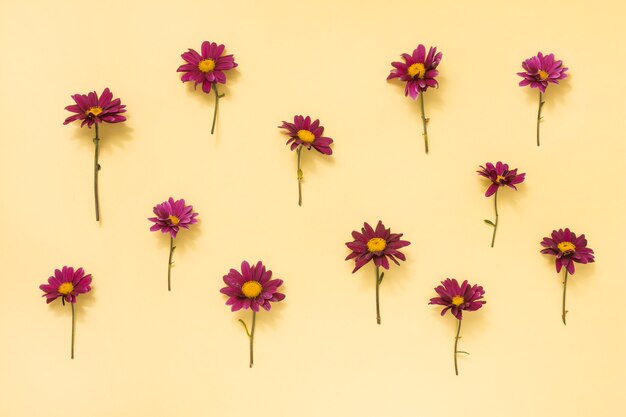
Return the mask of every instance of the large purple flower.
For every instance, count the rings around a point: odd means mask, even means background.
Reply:
[[[575,263],[585,264],[594,262],[594,251],[587,247],[587,241],[584,234],[577,237],[575,233],[571,232],[569,228],[566,228],[552,231],[551,238],[545,236],[541,244],[545,249],[541,250],[541,253],[555,256],[556,270],[558,274],[564,266],[571,276],[575,273]]]
[[[126,121],[126,117],[120,114],[126,112],[125,107],[119,98],[114,100],[109,88],[105,88],[103,92],[99,97],[95,91],[87,94],[76,94],[71,96],[76,104],[65,107],[65,109],[76,114],[66,118],[63,124],[65,125],[77,120],[82,120],[81,127],[86,124],[90,129],[93,124],[108,123],[117,123]]]
[[[549,83],[558,84],[559,80],[565,79],[568,75],[565,72],[569,69],[563,66],[562,60],[555,60],[554,54],[543,55],[541,51],[537,55],[523,61],[522,66],[525,71],[516,73],[524,79],[518,85],[523,86],[529,86],[532,88],[538,88],[542,93],[546,91]]]

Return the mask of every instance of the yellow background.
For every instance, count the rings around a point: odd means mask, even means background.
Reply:
[[[456,414],[491,416],[623,416],[624,316],[625,107],[623,1],[428,2],[298,1],[57,2],[4,0],[0,4],[0,87],[1,189],[0,416],[39,416],[432,416]],[[247,338],[236,319],[251,314],[231,314],[220,291],[223,275],[243,260],[263,260],[285,283],[286,300],[258,316],[255,367],[248,370]],[[375,324],[373,266],[351,275],[352,263],[343,261],[351,231],[379,219],[413,243],[405,251],[408,261],[388,271],[381,288],[382,327]],[[93,131],[62,125],[71,94],[108,88],[127,105],[128,123],[102,126],[100,187],[102,223],[95,223],[92,196]],[[229,74],[215,135],[209,135],[214,99],[179,81],[180,54],[206,40],[225,44],[240,66]],[[418,104],[405,97],[400,82],[385,82],[391,63],[421,42],[443,51],[438,89],[426,93],[432,154],[424,155]],[[455,321],[427,304],[435,285],[448,276],[483,284],[488,304],[465,319],[459,347],[472,355],[460,358],[460,376],[454,376],[452,354]],[[560,226],[586,235],[598,261],[578,268],[568,287],[568,326],[560,323],[561,277],[554,272],[553,258],[539,254],[541,238]],[[37,286],[62,265],[83,266],[94,278],[92,294],[79,297],[75,361],[69,360],[70,310],[57,301],[48,307]],[[303,153],[304,206],[297,207],[296,158],[276,126],[296,113],[318,117],[335,143],[332,158],[311,151]],[[521,61],[539,51],[555,53],[570,69],[568,79],[545,94],[542,148],[535,147],[536,90],[517,87]],[[198,226],[178,238],[171,294],[166,291],[167,236],[149,232],[151,208],[170,196],[186,199],[200,213]],[[495,249],[489,248],[491,229],[481,219],[493,217],[492,200],[483,196],[486,185],[474,172],[481,163],[504,160],[528,175],[518,192],[504,190],[500,197],[501,222]]]

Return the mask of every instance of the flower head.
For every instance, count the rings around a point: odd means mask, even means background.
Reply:
[[[324,127],[320,125],[319,119],[312,121],[310,116],[295,115],[294,118],[294,123],[283,121],[283,123],[279,128],[285,129],[290,137],[286,144],[291,144],[290,148],[292,151],[296,149],[301,145],[309,149],[314,148],[322,154],[331,155],[332,151],[330,144],[334,142],[331,138],[323,137]]]
[[[71,96],[76,104],[65,107],[65,109],[76,114],[67,117],[63,124],[65,125],[77,120],[82,120],[81,127],[86,124],[90,129],[93,124],[108,123],[117,123],[126,121],[126,117],[120,114],[126,112],[125,105],[122,105],[120,99],[113,99],[113,96],[108,87],[103,92],[99,97],[95,91],[87,94],[76,94]]]
[[[63,302],[75,303],[79,294],[88,293],[91,289],[90,285],[92,281],[92,277],[90,274],[86,275],[82,267],[76,270],[72,267],[64,266],[62,270],[56,269],[53,276],[48,277],[48,284],[42,284],[39,288],[44,292],[43,296],[46,297],[46,302],[50,303],[61,296]]]
[[[260,306],[268,311],[272,308],[270,302],[277,302],[284,299],[285,295],[277,291],[284,282],[280,279],[271,279],[273,272],[267,269],[260,260],[256,265],[251,266],[247,261],[243,261],[241,265],[241,272],[234,269],[230,269],[229,273],[222,278],[227,285],[219,291],[228,296],[226,305],[230,305],[232,311],[251,308],[254,312],[258,312]]]
[[[456,279],[448,278],[440,283],[443,285],[436,286],[435,291],[440,295],[431,299],[429,304],[443,305],[445,308],[441,312],[442,317],[448,310],[451,310],[451,314],[459,320],[462,320],[462,310],[473,311],[480,309],[487,301],[480,301],[485,293],[482,286],[470,285],[466,279],[460,286]]]
[[[185,72],[181,78],[183,82],[191,81],[195,82],[194,87],[201,83],[203,92],[210,93],[212,85],[216,83],[226,84],[226,76],[224,71],[229,70],[238,66],[235,62],[233,55],[222,55],[225,49],[225,45],[219,45],[213,42],[203,41],[201,48],[201,54],[191,48],[180,56],[187,62],[177,69],[177,72]]]
[[[519,84],[519,86],[525,86],[530,85],[531,88],[538,88],[543,93],[546,89],[549,83],[558,84],[559,80],[564,79],[568,76],[565,72],[569,69],[563,66],[562,60],[555,60],[554,54],[549,54],[544,56],[540,51],[538,54],[522,62],[522,66],[525,71],[516,73],[524,79]]]
[[[540,253],[552,255],[556,257],[555,261],[557,273],[561,271],[562,267],[566,268],[570,275],[575,274],[575,268],[574,263],[578,263],[585,264],[594,262],[594,251],[587,247],[587,241],[584,234],[577,237],[575,233],[571,232],[569,228],[554,230],[551,234],[551,238],[545,237],[541,243],[544,248]]]
[[[397,249],[410,245],[410,242],[400,239],[404,234],[394,234],[384,227],[382,221],[379,221],[375,230],[366,222],[360,233],[353,231],[352,235],[355,240],[352,242],[347,242],[346,245],[352,252],[346,258],[346,260],[355,258],[355,267],[353,273],[373,259],[375,265],[389,270],[389,264],[388,259],[399,265],[398,259],[405,261],[405,255]]]
[[[442,52],[437,53],[437,47],[430,47],[427,55],[425,45],[419,44],[411,55],[404,53],[401,55],[405,62],[392,62],[393,68],[386,80],[397,78],[406,82],[405,91],[405,96],[409,94],[412,99],[416,99],[420,92],[424,92],[430,87],[438,87],[438,83],[435,77],[439,74],[436,69],[440,62],[442,57]]]
[[[517,174],[517,169],[509,170],[509,165],[498,161],[495,166],[491,163],[486,163],[485,166],[480,166],[481,170],[476,172],[480,175],[489,179],[492,182],[486,191],[485,196],[488,197],[494,194],[501,186],[507,186],[516,190],[515,185],[523,182],[525,178],[526,173]]]
[[[164,233],[169,233],[173,239],[175,238],[180,228],[189,229],[190,225],[197,223],[197,219],[198,213],[193,211],[193,206],[185,206],[185,199],[175,200],[171,197],[166,201],[153,207],[153,213],[157,216],[147,219],[155,223],[149,230],[154,231],[160,230]]]

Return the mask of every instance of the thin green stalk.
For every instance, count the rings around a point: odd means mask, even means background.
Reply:
[[[249,338],[250,346],[250,362],[249,367],[252,368],[253,366],[253,349],[254,337],[255,327],[256,317],[256,313],[257,312],[253,311],[251,331],[250,332]]]
[[[499,214],[498,213],[497,199],[498,195],[498,190],[496,190],[494,197],[495,218],[495,222],[493,225],[493,232],[491,246],[493,248],[495,243],[495,239],[498,225]]]
[[[174,246],[173,245],[173,237],[170,237],[170,248],[168,266],[168,291],[171,291],[171,266],[174,262],[172,261],[173,253],[176,247]]]
[[[540,146],[540,120],[542,119],[541,114],[542,108],[545,102],[544,100],[543,102],[543,94],[540,90],[539,93],[539,103],[537,119],[537,146]]]
[[[212,125],[211,134],[214,134],[214,132],[216,121],[219,103],[219,99],[225,96],[223,95],[225,94],[219,94],[217,88],[217,84],[215,81],[213,84],[212,82],[212,87],[215,94],[215,102],[213,120]]]
[[[458,354],[459,353],[458,348],[457,350],[458,342],[458,341],[460,337],[460,333],[462,320],[457,319],[458,323],[456,337],[455,336],[454,353],[454,359],[455,373],[458,377],[457,353]]]
[[[303,177],[303,173],[301,169],[301,159],[302,145],[300,145],[297,149],[297,168],[298,190],[299,196],[298,203],[300,207],[302,204],[302,198],[301,185]]]
[[[564,325],[566,325],[566,316],[567,312],[566,307],[566,292],[567,286],[568,274],[567,269],[565,269],[564,278],[563,298],[562,307],[562,320]]]
[[[99,152],[99,140],[100,142],[99,133],[99,128],[97,122],[95,125],[95,137],[93,140],[95,144],[94,170],[94,185],[95,203],[96,221],[99,221],[99,206],[98,185],[98,173],[101,167],[98,162]]]
[[[425,116],[424,103],[424,93],[426,92],[420,92],[419,94],[420,98],[421,116],[423,124],[423,134],[425,142],[425,152],[427,155],[429,151],[428,140],[427,124],[428,120]]]
[[[381,324],[380,306],[379,303],[379,289],[381,281],[382,281],[379,274],[379,266],[376,266],[376,308],[377,324]]]
[[[74,354],[75,334],[75,312],[74,303],[69,303],[71,304],[72,316],[72,323],[71,348],[71,359],[74,359]]]

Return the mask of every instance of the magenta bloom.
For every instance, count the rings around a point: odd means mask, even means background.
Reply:
[[[120,99],[113,99],[113,94],[106,87],[99,98],[96,92],[91,92],[86,95],[82,94],[76,94],[71,96],[76,104],[65,107],[65,109],[76,114],[67,117],[63,124],[65,125],[77,120],[82,120],[81,127],[86,124],[90,129],[93,124],[108,123],[117,123],[126,121],[126,117],[120,114],[126,112],[125,105],[122,105]]]
[[[229,273],[222,278],[227,286],[221,289],[220,292],[228,296],[226,305],[230,305],[232,311],[252,309],[254,312],[258,312],[260,307],[268,311],[272,308],[270,302],[277,302],[284,299],[285,295],[279,292],[278,289],[284,282],[280,279],[271,279],[273,272],[267,269],[260,260],[256,265],[251,266],[247,261],[243,261],[241,265],[241,272],[234,269],[230,269]]]
[[[290,148],[292,151],[301,146],[310,150],[311,146],[321,153],[327,155],[332,155],[332,150],[329,145],[334,142],[331,138],[322,136],[324,131],[324,127],[320,125],[319,119],[312,120],[310,116],[303,117],[301,114],[294,116],[294,123],[283,121],[283,123],[279,128],[285,129],[290,137],[286,143],[287,145],[291,144]]]
[[[409,96],[415,100],[420,92],[424,92],[430,87],[438,87],[438,83],[435,77],[439,74],[436,69],[440,62],[442,57],[442,52],[437,53],[437,47],[430,47],[427,55],[425,45],[419,44],[411,55],[404,53],[401,55],[405,62],[392,62],[393,69],[387,78],[387,80],[398,78],[402,81],[406,82],[405,89],[405,96]]]
[[[594,251],[587,247],[587,241],[584,234],[577,237],[575,233],[571,232],[569,228],[566,228],[552,231],[551,238],[545,236],[541,244],[545,249],[541,250],[541,253],[555,256],[556,270],[558,274],[564,266],[571,276],[575,273],[575,263],[585,264],[594,262]]]
[[[156,231],[160,230],[163,233],[169,233],[173,239],[175,238],[180,228],[189,229],[190,225],[197,223],[197,219],[198,213],[193,211],[193,206],[185,206],[185,199],[175,200],[171,197],[166,201],[153,207],[153,212],[156,216],[147,219],[155,223],[151,226],[150,231]]]
[[[43,296],[46,297],[46,302],[50,303],[61,296],[63,304],[67,301],[69,303],[76,303],[78,295],[88,293],[91,289],[90,285],[93,277],[89,274],[86,275],[82,267],[76,270],[72,267],[64,266],[62,270],[56,269],[53,276],[48,277],[48,284],[42,284],[39,288],[44,292]]]
[[[513,189],[517,190],[516,185],[522,183],[525,178],[526,173],[517,174],[518,169],[509,170],[508,164],[498,161],[495,166],[491,163],[486,163],[485,166],[480,166],[481,170],[476,173],[488,179],[492,182],[486,191],[485,196],[489,197],[498,191],[499,187],[507,186]]]
[[[466,279],[460,286],[456,279],[448,278],[440,283],[443,284],[438,286],[434,289],[440,297],[431,298],[429,304],[433,304],[445,306],[441,313],[442,317],[450,309],[451,314],[459,320],[462,320],[462,310],[475,311],[481,308],[487,301],[480,301],[485,293],[482,286],[470,285]]]
[[[215,87],[216,83],[226,84],[226,76],[224,71],[232,69],[239,65],[235,63],[233,55],[223,55],[225,47],[223,44],[218,45],[213,42],[203,41],[200,54],[191,48],[180,56],[187,62],[177,69],[177,72],[185,72],[181,78],[182,82],[193,81],[195,86],[201,83],[203,92],[210,93],[212,86]]]
[[[568,68],[563,66],[562,60],[555,60],[554,54],[549,54],[544,56],[540,51],[537,55],[523,61],[522,66],[525,71],[516,73],[524,79],[518,85],[523,86],[530,85],[531,88],[537,88],[544,94],[549,83],[558,84],[558,81],[567,78],[566,72]]]

